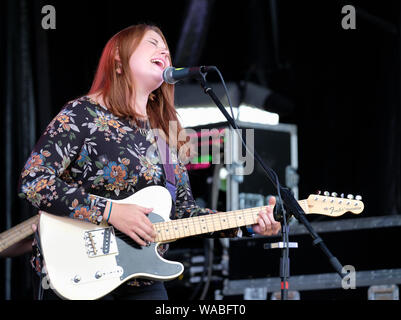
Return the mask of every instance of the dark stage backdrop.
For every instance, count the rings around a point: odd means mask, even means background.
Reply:
[[[400,149],[400,42],[400,1],[389,1],[384,5],[377,1],[347,1],[357,6],[357,30],[342,30],[341,25],[341,1],[221,1],[203,2],[207,9],[198,24],[201,28],[188,32],[192,22],[185,17],[198,17],[195,4],[203,1],[147,1],[140,4],[136,1],[58,1],[6,0],[0,2],[0,45],[1,73],[2,141],[1,200],[0,233],[35,214],[34,210],[17,197],[19,175],[31,149],[46,126],[66,102],[88,91],[103,47],[109,38],[124,27],[140,22],[155,23],[161,27],[168,39],[173,59],[176,55],[180,65],[217,65],[227,81],[251,81],[266,86],[292,100],[295,106],[293,112],[280,114],[283,121],[298,125],[300,192],[300,199],[317,190],[362,194],[366,207],[363,216],[380,216],[400,213]],[[18,299],[31,297],[30,277],[28,255],[16,258],[0,260],[0,299]],[[44,30],[41,26],[41,8],[48,3],[56,8],[56,30]],[[196,53],[189,57],[184,54],[195,48],[192,39],[197,40]]]

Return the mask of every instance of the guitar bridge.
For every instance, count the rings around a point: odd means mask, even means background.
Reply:
[[[101,256],[114,254],[118,254],[117,242],[114,233],[113,226],[105,228],[87,231],[84,234],[85,247],[87,252],[88,257],[97,257]]]

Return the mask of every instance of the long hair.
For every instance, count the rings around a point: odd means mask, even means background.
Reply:
[[[138,115],[131,104],[131,99],[135,93],[135,88],[131,76],[129,65],[129,59],[148,30],[152,30],[160,35],[168,49],[167,41],[161,31],[157,26],[144,24],[138,24],[124,29],[113,36],[107,43],[103,50],[91,88],[88,95],[95,94],[100,94],[106,106],[110,112],[119,117],[126,118],[137,122]],[[176,111],[174,105],[174,85],[164,83],[150,94],[146,109],[152,129],[161,129],[170,143],[170,146],[178,149],[184,142],[178,142],[178,135],[182,128],[178,120]],[[175,121],[177,132],[171,132],[169,125],[170,121]],[[121,71],[119,75],[116,71],[119,68]],[[119,61],[115,58],[119,55]],[[174,137],[169,136],[173,133]]]

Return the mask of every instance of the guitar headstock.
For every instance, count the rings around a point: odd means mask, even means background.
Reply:
[[[342,215],[348,212],[355,214],[360,214],[364,209],[364,205],[362,201],[362,196],[357,196],[349,195],[345,198],[343,193],[339,198],[335,192],[331,194],[327,191],[322,195],[310,195],[307,200],[309,214],[320,214],[329,216],[333,217],[337,217]]]

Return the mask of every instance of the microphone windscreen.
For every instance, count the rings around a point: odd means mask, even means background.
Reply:
[[[164,81],[169,84],[173,84],[177,82],[173,77],[173,72],[175,68],[173,67],[168,67],[164,69],[163,74],[162,76]]]

